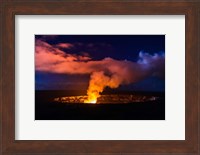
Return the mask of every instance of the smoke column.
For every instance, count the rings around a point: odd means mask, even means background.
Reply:
[[[152,55],[144,52],[139,52],[138,61],[134,62],[125,60],[116,60],[108,57],[101,60],[96,61],[92,60],[89,56],[79,55],[66,53],[59,48],[61,46],[64,48],[72,48],[74,45],[68,44],[51,45],[45,42],[40,40],[36,40],[36,53],[35,57],[36,63],[36,71],[48,72],[53,73],[76,74],[90,74],[90,79],[89,86],[87,91],[88,99],[84,103],[95,103],[97,99],[103,91],[105,87],[116,88],[122,85],[133,83],[142,80],[151,76],[158,76],[164,79],[165,75],[164,67],[165,69],[165,57],[164,53],[156,53]]]

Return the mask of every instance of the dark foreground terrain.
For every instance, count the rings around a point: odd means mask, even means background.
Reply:
[[[93,104],[71,103],[62,103],[52,101],[56,97],[68,96],[77,94],[82,94],[82,92],[78,92],[72,91],[69,92],[65,91],[35,91],[35,120],[165,120],[165,100],[164,93],[153,93],[137,92],[146,96],[150,95],[154,95],[159,97],[159,99],[154,101],[129,103],[127,104],[120,103],[112,104],[106,103],[108,104]],[[131,92],[119,92],[122,93],[133,93]]]

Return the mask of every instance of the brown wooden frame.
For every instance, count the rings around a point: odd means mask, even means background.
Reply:
[[[54,153],[61,154],[102,154],[145,154],[162,154],[162,155],[171,153],[180,155],[193,154],[200,154],[200,138],[199,129],[200,119],[199,115],[200,111],[200,104],[199,100],[200,96],[200,75],[199,77],[200,66],[200,0],[176,0],[172,1],[168,0],[131,0],[78,0],[76,1],[70,0],[10,0],[0,0],[0,68],[1,90],[0,97],[0,117],[1,141],[0,149],[1,154],[9,155],[14,154],[50,154]],[[186,59],[185,57],[186,65],[185,69],[186,71],[186,124],[185,128],[186,132],[186,140],[182,141],[174,140],[176,141],[107,141],[88,141],[84,140],[80,141],[30,141],[17,141],[14,139],[15,123],[15,15],[36,15],[49,14],[58,15],[62,14],[71,15],[128,15],[132,14],[141,15],[186,15]]]

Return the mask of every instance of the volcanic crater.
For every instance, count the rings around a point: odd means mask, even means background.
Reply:
[[[110,95],[102,95],[98,98],[96,103],[88,103],[91,104],[110,104],[127,103],[139,103],[143,102],[159,100],[159,97],[155,96],[151,96],[135,95],[119,95],[114,94]],[[87,95],[82,95],[78,96],[72,96],[60,97],[54,98],[55,103],[56,102],[67,103],[84,103],[85,99],[86,101],[88,97]],[[84,104],[89,104],[87,103],[86,103]]]

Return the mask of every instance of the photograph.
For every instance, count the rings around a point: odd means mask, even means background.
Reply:
[[[165,120],[165,34],[150,34],[146,35],[124,34],[85,34],[81,35],[63,34],[35,34],[35,120]]]

